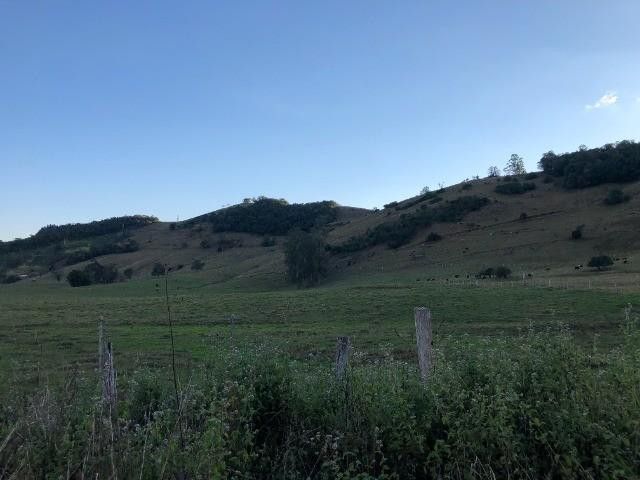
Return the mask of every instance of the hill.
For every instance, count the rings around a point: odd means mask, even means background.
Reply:
[[[484,269],[501,265],[509,267],[516,278],[549,279],[581,279],[592,273],[585,267],[592,256],[609,255],[616,261],[613,269],[597,276],[619,285],[637,283],[638,268],[633,263],[640,246],[637,233],[640,223],[639,144],[625,142],[563,155],[545,154],[540,163],[544,171],[525,175],[475,179],[386,205],[381,211],[340,206],[330,201],[291,205],[282,199],[256,198],[179,223],[159,222],[156,218],[141,216],[115,218],[83,225],[47,226],[30,238],[0,244],[0,272],[8,282],[28,278],[38,282],[62,280],[72,268],[82,268],[92,261],[114,266],[128,277],[149,277],[156,263],[168,264],[177,272],[187,272],[196,261],[193,274],[204,282],[247,281],[277,285],[284,281],[283,243],[287,232],[294,228],[323,231],[331,255],[329,280],[396,272],[414,274],[424,280],[471,278]],[[609,163],[616,176],[601,166]],[[573,231],[579,231],[581,238],[575,240]],[[611,179],[632,181],[611,183]]]

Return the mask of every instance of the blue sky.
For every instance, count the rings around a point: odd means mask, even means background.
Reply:
[[[511,153],[520,153],[531,170],[543,152],[575,150],[580,144],[595,146],[625,138],[640,139],[640,44],[638,32],[640,1],[551,0],[519,1],[227,1],[0,1],[0,240],[33,234],[41,226],[138,213],[153,214],[165,220],[185,219],[255,195],[283,197],[296,202],[332,199],[346,205],[372,207],[416,194],[424,185],[450,184],[475,175],[485,175],[489,165],[503,166]]]

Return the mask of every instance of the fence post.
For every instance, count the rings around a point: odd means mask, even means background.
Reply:
[[[114,364],[114,355],[112,345],[106,338],[104,326],[104,320],[101,316],[98,331],[99,343],[98,347],[99,365],[99,372],[101,376],[102,384],[102,397],[103,403],[109,408],[109,415],[113,417],[117,414],[117,395],[116,372]]]
[[[431,313],[429,309],[425,307],[415,307],[414,312],[418,359],[421,379],[423,383],[427,383],[429,378],[430,372],[432,365],[432,330]]]
[[[109,408],[109,412],[111,416],[115,416],[117,412],[116,408],[117,404],[117,397],[116,374],[114,363],[114,357],[111,342],[107,342],[106,346],[104,367],[103,372],[103,400]]]
[[[343,379],[346,372],[351,344],[350,337],[346,336],[339,336],[337,339],[337,344],[335,360],[335,374],[337,379],[339,380]]]
[[[98,371],[102,372],[104,365],[103,357],[104,353],[104,317],[100,315],[98,326]]]

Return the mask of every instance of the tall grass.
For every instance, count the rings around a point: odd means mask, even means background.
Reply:
[[[71,375],[63,388],[40,388],[38,392],[4,398],[0,412],[0,478],[173,478],[180,476],[191,478],[365,479],[492,478],[636,478],[640,477],[640,333],[629,318],[622,347],[608,351],[578,346],[566,330],[527,332],[516,338],[476,340],[468,338],[439,338],[434,371],[427,387],[421,384],[415,366],[389,358],[372,361],[356,353],[345,382],[337,382],[329,362],[325,368],[292,361],[270,348],[232,349],[214,356],[183,382],[178,412],[171,379],[161,373],[142,369],[131,373],[121,388],[116,434],[112,437],[100,411],[99,390],[92,374]],[[180,439],[180,423],[184,428],[184,448]]]

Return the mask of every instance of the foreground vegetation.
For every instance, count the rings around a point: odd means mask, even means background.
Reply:
[[[640,302],[638,294],[539,288],[448,287],[409,276],[381,276],[330,282],[312,290],[288,288],[284,279],[246,279],[209,286],[205,271],[168,277],[179,389],[177,401],[172,376],[171,336],[167,323],[163,280],[151,279],[73,289],[59,282],[9,285],[0,288],[0,478],[176,478],[582,478],[636,478],[640,473],[640,372],[640,344],[636,315],[624,307]],[[418,382],[412,309],[425,304],[433,309],[436,359],[432,380],[426,387]],[[97,319],[104,315],[118,370],[118,407],[112,417],[102,403],[97,361]],[[354,346],[346,381],[336,382],[332,369],[336,335],[350,335]]]
[[[566,330],[530,331],[510,339],[439,338],[434,375],[427,386],[420,384],[413,363],[394,359],[390,352],[375,361],[365,361],[358,347],[352,356],[354,364],[343,381],[334,380],[330,365],[316,365],[293,360],[280,351],[260,345],[211,350],[202,366],[183,376],[177,401],[167,372],[136,369],[121,380],[119,408],[113,418],[103,408],[97,374],[72,372],[61,389],[42,383],[35,394],[5,397],[0,418],[0,438],[5,439],[0,449],[0,476],[29,478],[223,478],[636,478],[640,473],[640,337],[633,319],[625,325],[620,347],[610,351],[578,346]]]

